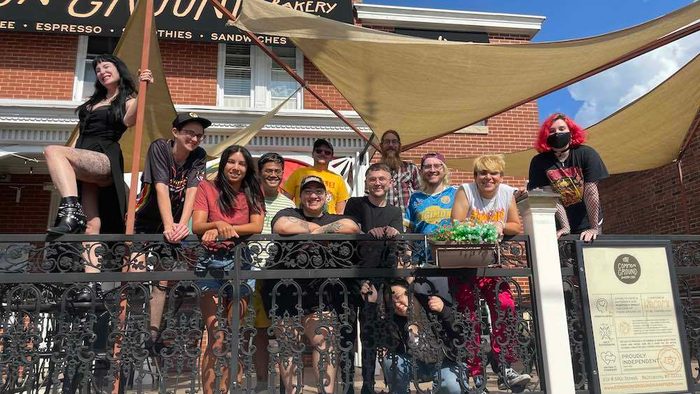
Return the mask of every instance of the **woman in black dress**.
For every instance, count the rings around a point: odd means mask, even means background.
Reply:
[[[124,233],[124,214],[126,206],[126,192],[123,179],[123,158],[119,141],[126,129],[135,123],[136,113],[136,85],[124,62],[115,56],[109,55],[100,55],[93,60],[92,65],[96,74],[95,91],[87,101],[76,109],[79,116],[80,135],[73,147],[55,145],[46,147],[44,151],[51,179],[62,197],[54,227],[49,227],[48,232],[55,235],[75,233],[97,234],[102,233]],[[139,76],[140,80],[153,82],[151,70],[143,70]]]

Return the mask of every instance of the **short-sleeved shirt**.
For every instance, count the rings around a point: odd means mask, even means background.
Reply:
[[[327,212],[335,215],[337,202],[346,201],[350,196],[347,186],[343,177],[329,170],[321,170],[311,167],[302,167],[294,171],[285,182],[284,189],[289,195],[293,197],[296,205],[300,205],[300,183],[305,177],[313,175],[321,178],[324,182],[327,192],[326,200]]]
[[[451,224],[451,211],[454,204],[457,188],[454,186],[448,186],[442,192],[431,195],[418,191],[412,194],[404,217],[404,224],[408,232],[415,233],[429,234],[441,227]]]
[[[399,207],[404,214],[410,198],[411,194],[418,190],[419,190],[419,169],[414,163],[407,161],[403,161],[399,171],[391,170],[391,174],[393,183],[392,187],[387,192],[387,203],[390,205]]]
[[[207,213],[207,222],[223,221],[231,225],[241,225],[250,223],[250,209],[245,194],[241,192],[237,193],[234,200],[235,208],[230,212],[222,212],[218,202],[220,192],[212,182],[205,180],[199,183],[194,205],[194,211],[203,211]]]
[[[367,233],[374,228],[387,226],[392,227],[403,233],[402,214],[401,209],[396,206],[387,205],[383,207],[377,206],[372,203],[367,196],[362,197],[353,197],[348,200],[345,210],[344,215],[351,217],[359,224],[363,232]],[[365,267],[393,266],[396,262],[395,243],[388,244],[376,241],[359,241],[357,249],[357,258],[360,266]]]
[[[439,228],[451,224],[451,211],[454,204],[457,188],[456,186],[448,186],[442,192],[431,195],[419,191],[412,194],[404,218],[404,223],[408,232],[415,233],[430,234]],[[452,299],[449,293],[449,285],[446,277],[428,277],[427,281],[432,283],[432,287],[427,285],[421,286],[417,285],[417,292],[427,294],[434,289],[441,297],[451,302]],[[414,261],[421,262],[426,258],[431,259],[429,248],[426,252],[427,256],[423,253],[422,246],[418,246],[413,255]]]
[[[576,234],[591,228],[584,199],[584,184],[596,182],[608,177],[608,172],[602,160],[593,148],[583,145],[571,148],[568,158],[564,162],[560,162],[552,152],[544,152],[537,155],[531,160],[529,172],[528,190],[549,186],[561,196],[561,201],[566,211],[572,233]],[[602,209],[599,213],[599,219],[602,223]]]
[[[294,208],[295,206],[294,202],[287,197],[281,193],[277,193],[277,195],[272,197],[265,197],[265,205],[266,209],[264,221],[263,226],[262,234],[272,234],[272,220],[278,212],[286,208]]]
[[[157,233],[163,231],[163,224],[158,205],[155,185],[159,182],[168,186],[172,213],[174,221],[178,222],[181,218],[187,188],[197,187],[204,176],[206,161],[206,152],[200,146],[190,153],[184,163],[178,164],[175,160],[172,152],[174,140],[157,139],[150,145],[146,159],[142,180],[142,188],[137,201],[135,220],[136,233]]]

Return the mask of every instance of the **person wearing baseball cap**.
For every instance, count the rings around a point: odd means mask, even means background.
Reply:
[[[149,147],[141,181],[142,187],[138,197],[135,215],[135,234],[163,234],[166,241],[172,243],[178,243],[190,234],[189,223],[199,182],[203,179],[206,165],[206,152],[200,145],[204,139],[205,129],[211,125],[211,121],[200,116],[194,112],[178,113],[172,123],[172,139],[156,139]],[[151,341],[147,344],[152,345],[157,339],[165,298],[165,288],[167,281],[153,287],[151,302]],[[131,271],[144,271],[145,261],[135,261]]]
[[[317,139],[313,145],[312,156],[314,163],[312,167],[303,167],[299,168],[292,173],[287,180],[283,188],[288,195],[293,198],[295,203],[299,205],[301,201],[301,180],[309,176],[313,175],[322,179],[327,192],[326,197],[326,206],[328,213],[336,214],[343,214],[346,203],[350,196],[347,186],[343,177],[328,169],[329,164],[333,157],[334,151],[333,147],[329,141],[325,139]]]
[[[328,285],[323,295],[323,310],[319,304],[319,291],[325,279],[296,279],[295,282],[304,290],[301,305],[297,305],[297,296],[293,286],[286,285],[276,286],[279,280],[266,280],[263,286],[264,301],[269,312],[274,313],[279,317],[297,315],[297,306],[303,309],[303,318],[304,332],[315,354],[313,368],[317,381],[322,381],[326,392],[333,392],[336,378],[337,359],[326,363],[325,376],[319,376],[319,349],[331,349],[333,340],[328,330],[320,329],[323,320],[332,318],[333,313],[341,314],[343,299],[342,293],[328,292]],[[303,177],[299,182],[300,208],[287,208],[278,212],[272,220],[272,233],[286,235],[311,234],[355,234],[361,232],[358,224],[350,217],[324,212],[328,192],[324,178],[314,175]],[[298,265],[290,266],[278,261],[269,269],[323,269],[326,264],[326,254],[322,253],[318,254],[318,259],[314,257],[312,266],[310,259],[302,259],[301,255],[317,254],[319,250],[317,245],[310,244],[300,248],[282,246],[279,250],[290,250],[290,254],[284,253],[283,261],[298,261]],[[297,337],[291,331],[283,332],[291,328],[280,327],[277,341],[285,348],[296,345]],[[280,372],[286,392],[294,392],[295,368],[280,368]],[[286,243],[299,241],[282,241]]]

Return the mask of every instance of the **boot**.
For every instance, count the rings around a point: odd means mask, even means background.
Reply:
[[[56,235],[82,233],[85,231],[87,218],[82,209],[82,207],[77,196],[71,196],[67,197],[63,197],[59,206],[58,213],[55,226],[48,228],[48,233]]]

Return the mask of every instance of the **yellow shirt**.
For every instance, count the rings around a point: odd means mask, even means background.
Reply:
[[[294,171],[288,178],[284,185],[284,189],[291,197],[292,195],[297,206],[300,204],[300,183],[305,177],[313,175],[321,178],[324,182],[327,192],[326,200],[327,212],[331,214],[336,214],[336,203],[348,200],[350,196],[343,178],[339,175],[328,170],[321,170],[311,167],[302,167]]]

